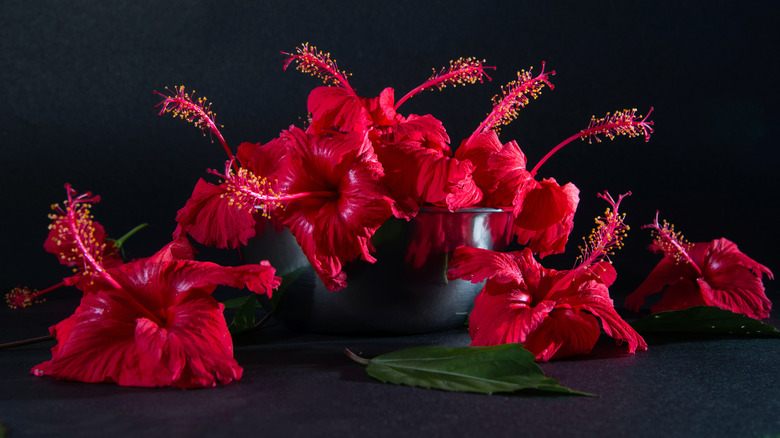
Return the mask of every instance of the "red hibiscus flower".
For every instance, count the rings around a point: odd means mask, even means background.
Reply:
[[[309,195],[288,201],[283,208],[277,209],[274,213],[290,230],[329,290],[338,290],[345,286],[345,275],[342,269],[343,263],[358,257],[370,262],[376,261],[370,254],[370,238],[379,226],[391,216],[391,201],[382,182],[383,170],[365,133],[355,132],[347,135],[319,136],[308,134],[297,128],[292,128],[282,134],[288,153],[284,171],[277,174],[279,190],[285,193],[305,193]]]
[[[474,169],[470,162],[452,158],[447,134],[441,122],[430,115],[420,116],[414,114],[404,117],[395,112],[392,88],[386,88],[378,98],[361,98],[352,90],[346,90],[341,87],[317,87],[312,93],[309,99],[312,122],[307,132],[320,135],[330,132],[367,132],[385,172],[385,183],[394,201],[394,214],[399,217],[410,218],[425,204],[446,207],[452,210],[475,204],[481,200],[482,193],[470,177]]]
[[[312,121],[309,127],[309,132],[316,134],[334,130],[347,132],[364,130],[373,123],[370,113],[364,106],[361,98],[355,94],[353,90],[341,87],[333,87],[321,86],[312,90],[308,98],[308,110],[312,117]]]
[[[483,346],[514,342],[521,343],[541,361],[587,353],[591,351],[600,333],[599,320],[605,332],[620,343],[626,341],[630,353],[648,347],[644,341],[615,311],[607,289],[614,281],[617,275],[611,265],[602,259],[615,247],[619,247],[625,227],[617,210],[619,203],[604,195],[613,208],[594,233],[591,246],[583,255],[581,264],[576,269],[559,271],[545,268],[535,260],[531,249],[527,248],[519,252],[500,253],[482,249],[463,247],[456,249],[447,278],[463,278],[476,283],[487,280],[485,286],[476,299],[469,323],[472,345]]]
[[[65,185],[67,199],[63,206],[56,204],[52,206],[53,213],[49,216],[52,220],[44,247],[46,251],[56,256],[61,264],[73,268],[79,273],[72,277],[72,281],[83,274],[90,275],[94,273],[92,266],[93,261],[105,267],[114,267],[122,264],[123,260],[118,253],[118,249],[113,241],[108,240],[103,226],[93,219],[91,212],[92,205],[100,201],[100,196],[93,195],[89,192],[80,195],[68,184]]]
[[[505,144],[501,143],[495,131],[490,130],[476,135],[470,144],[466,145],[466,141],[455,151],[455,158],[462,160],[470,160],[474,165],[473,178],[478,187],[484,192],[484,204],[497,208],[511,207],[516,200],[518,188],[526,181],[532,178],[526,167],[527,160],[524,154],[515,141],[511,141]]]
[[[771,303],[765,293],[762,278],[766,274],[769,279],[773,279],[773,274],[767,267],[760,264],[738,250],[737,245],[723,237],[709,242],[686,243],[672,225],[665,223],[659,224],[657,215],[655,222],[647,227],[654,229],[655,241],[648,247],[656,253],[664,254],[664,258],[656,266],[645,280],[626,300],[626,308],[636,312],[644,304],[646,297],[664,291],[661,300],[650,308],[652,312],[671,310],[679,310],[700,305],[714,306],[737,313],[744,314],[755,319],[765,319],[770,317]]]
[[[518,238],[518,242],[522,244],[528,244],[531,249],[541,257],[551,254],[563,252],[570,233],[573,228],[573,220],[579,201],[579,189],[571,183],[561,186],[552,178],[548,178],[541,181],[530,179],[521,184],[516,195],[514,231]]]
[[[246,245],[249,238],[253,237],[255,233],[254,209],[242,207],[233,203],[227,195],[228,191],[226,184],[214,185],[200,178],[197,183],[190,198],[178,212],[176,217],[177,227],[173,234],[174,240],[186,233],[193,237],[197,242],[207,246],[222,248],[236,248],[240,245]]]
[[[32,372],[38,376],[47,375],[62,379],[90,382],[112,382],[125,386],[173,386],[185,388],[214,386],[240,379],[242,370],[233,357],[231,338],[222,313],[224,307],[210,295],[217,285],[240,287],[246,285],[258,293],[265,293],[278,286],[280,280],[268,264],[249,265],[238,267],[222,267],[212,263],[178,259],[191,253],[183,241],[176,241],[151,257],[106,270],[91,286],[74,314],[50,329],[59,343],[52,349],[52,359],[33,367]]]
[[[515,214],[514,232],[520,244],[528,245],[533,251],[541,257],[551,254],[563,252],[573,225],[573,221],[579,200],[579,190],[571,183],[561,186],[552,178],[536,181],[533,174],[526,169],[526,158],[516,142],[512,141],[502,145],[496,133],[492,130],[475,135],[470,143],[464,143],[456,152],[455,157],[473,161],[477,165],[473,175],[475,181],[485,194],[486,205],[497,207],[513,206]]]
[[[604,118],[592,118],[588,128],[568,138],[553,148],[529,172],[526,167],[526,158],[515,141],[502,145],[495,130],[517,118],[518,111],[538,96],[545,87],[554,88],[548,78],[556,72],[545,73],[543,62],[541,74],[532,77],[531,70],[519,72],[516,80],[502,87],[502,93],[494,97],[494,108],[470,136],[463,141],[455,153],[456,159],[467,159],[476,165],[473,177],[477,185],[485,194],[486,205],[497,207],[513,206],[516,218],[514,231],[520,244],[526,244],[541,257],[551,254],[563,252],[573,225],[573,220],[579,201],[579,190],[571,182],[561,186],[551,177],[537,182],[536,176],[540,166],[566,145],[577,139],[585,139],[598,142],[600,134],[611,139],[618,135],[638,136],[643,134],[647,142],[652,131],[650,120],[636,116],[636,110],[617,111],[614,115],[607,114]]]
[[[385,181],[395,202],[396,216],[406,218],[413,217],[424,204],[445,207],[452,211],[477,204],[482,198],[482,192],[473,181],[472,174],[474,167],[469,160],[462,161],[444,155],[439,151],[414,145],[380,145],[375,150],[386,172]]]
[[[569,272],[543,268],[534,258],[531,250],[527,248],[519,252],[501,253],[476,248],[460,247],[455,251],[448,277],[466,279],[476,283],[487,279],[486,285],[476,298],[469,325],[473,346],[485,346],[516,342],[521,343],[541,361],[590,353],[600,334],[599,319],[606,333],[619,341],[626,341],[631,354],[637,349],[646,349],[645,341],[615,312],[608,289],[615,277],[613,267],[604,261],[591,267],[598,275],[585,270],[572,277]]]
[[[482,62],[469,58],[452,62],[449,67],[438,72],[395,104],[393,88],[385,88],[377,98],[362,98],[349,84],[347,74],[340,70],[328,54],[318,51],[315,47],[304,44],[293,54],[286,53],[285,69],[295,61],[297,69],[318,76],[335,87],[318,87],[309,95],[308,106],[312,119],[307,132],[318,135],[334,132],[363,132],[368,131],[386,175],[386,184],[394,201],[393,212],[397,217],[412,218],[424,203],[446,207],[452,210],[474,204],[481,200],[481,192],[471,178],[472,164],[451,158],[448,137],[441,122],[429,115],[419,116],[414,114],[404,117],[397,113],[398,106],[408,98],[427,89],[480,81],[486,76]]]

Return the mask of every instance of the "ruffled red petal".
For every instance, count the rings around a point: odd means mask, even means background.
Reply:
[[[576,312],[564,307],[556,307],[551,311],[546,319],[532,332],[528,334],[524,347],[536,356],[538,361],[545,361],[590,353],[601,332],[598,320],[593,315],[583,312]]]
[[[370,113],[364,106],[363,102],[355,97],[350,90],[344,88],[321,86],[312,90],[308,98],[308,110],[312,117],[312,121],[307,132],[319,135],[325,131],[334,130],[344,132],[363,131],[373,123]]]
[[[579,189],[571,183],[561,186],[551,177],[540,182],[531,180],[519,189],[515,203],[515,233],[520,244],[527,244],[533,251],[541,257],[551,254],[560,253],[564,251],[570,233],[573,228],[573,220],[579,201]]]
[[[738,250],[737,245],[724,238],[692,244],[688,251],[695,267],[683,260],[678,262],[667,256],[663,258],[638,288],[626,299],[626,305],[629,310],[638,311],[647,296],[663,291],[662,299],[650,309],[654,312],[669,310],[680,310],[699,305],[708,305],[743,314],[756,319],[764,319],[769,317],[771,309],[771,302],[766,295],[762,279],[763,275],[773,278],[771,271]],[[664,252],[658,247],[651,244],[651,249],[657,252]]]
[[[396,124],[398,121],[403,120],[402,116],[398,115],[394,107],[394,89],[389,87],[381,92],[379,97],[373,98],[361,98],[361,102],[367,110],[374,125],[384,126]]]
[[[483,291],[475,299],[475,304],[469,318],[469,328],[473,346],[488,346],[509,343],[525,343],[528,336],[547,318],[549,313],[554,309],[555,303],[551,301],[544,301],[532,306],[525,299],[527,294],[518,290],[519,298],[516,293],[510,292],[499,295],[490,294]]]
[[[254,212],[244,208],[240,208],[230,203],[229,197],[221,196],[227,192],[222,185],[215,185],[200,179],[194,189],[192,195],[183,208],[178,211],[176,219],[178,225],[173,235],[174,239],[186,233],[193,237],[197,242],[207,246],[221,248],[236,248],[240,245],[246,245],[248,239],[255,235],[255,225]]]
[[[511,141],[505,144],[501,144],[496,133],[491,130],[478,134],[472,142],[459,148],[455,153],[455,157],[461,160],[469,159],[475,166],[473,174],[474,180],[484,193],[484,203],[493,208],[509,207],[513,205],[518,192],[532,177],[526,169],[527,160],[525,156],[515,141]]]
[[[439,151],[417,146],[397,145],[395,146],[380,146],[375,150],[386,172],[384,180],[396,204],[396,208],[401,211],[401,217],[412,217],[425,204],[443,207],[453,210],[477,204],[482,200],[482,193],[471,177],[474,167],[469,160],[461,161],[444,155]]]
[[[737,245],[724,238],[711,241],[703,252],[701,246],[692,249],[692,257],[702,268],[702,278],[697,279],[705,302],[709,304],[757,319],[764,319],[770,317],[771,302],[766,295],[762,280],[764,273],[772,279],[772,274],[769,269],[753,260],[738,250]]]
[[[708,305],[703,298],[701,289],[697,281],[686,278],[680,278],[676,281],[668,286],[658,302],[651,307],[651,313],[666,311],[686,309],[691,307],[703,305]]]
[[[239,276],[230,267],[220,274],[218,265],[181,260],[160,263],[145,259],[110,270],[111,275],[122,287],[118,289],[109,288],[85,295],[79,307],[73,315],[50,329],[59,342],[52,350],[52,359],[33,368],[33,374],[87,382],[113,382],[125,386],[153,386],[205,387],[228,383],[241,377],[243,371],[232,356],[232,341],[222,314],[223,307],[210,294],[217,284],[234,284]],[[255,273],[250,270],[243,273],[248,276]]]
[[[673,285],[687,276],[690,270],[693,275],[693,270],[684,269],[669,258],[664,257],[654,268],[651,272],[635,291],[626,298],[625,305],[627,309],[633,312],[638,312],[640,308],[645,302],[646,297],[662,291],[667,286]]]
[[[644,339],[624,320],[618,314],[614,308],[614,304],[609,295],[608,286],[601,282],[593,279],[592,274],[586,273],[581,277],[573,280],[571,285],[564,291],[556,293],[557,302],[570,306],[573,310],[587,311],[600,319],[604,332],[609,336],[616,340],[618,344],[626,343],[628,352],[633,354],[637,349],[646,351],[647,345]]]
[[[287,140],[290,160],[285,173],[279,177],[279,188],[286,193],[318,192],[319,196],[310,196],[290,201],[285,207],[274,212],[290,230],[327,287],[332,290],[338,290],[346,285],[342,265],[347,261],[360,257],[369,262],[376,260],[369,254],[369,239],[380,225],[391,216],[390,200],[387,196],[381,180],[383,173],[382,167],[376,157],[365,133],[356,133],[326,137],[308,135],[297,129],[292,129],[282,136]]]
[[[441,121],[430,115],[418,116],[420,115],[410,114],[406,119],[399,116],[393,125],[381,128],[382,134],[381,145],[389,147],[399,145],[415,146],[436,151],[445,156],[451,156],[452,152],[449,146],[450,139]]]
[[[614,270],[606,263],[600,263],[567,281],[570,271],[558,271],[542,267],[534,258],[530,248],[511,253],[497,253],[487,250],[468,248],[458,248],[453,258],[453,267],[448,278],[463,278],[476,282],[487,279],[485,286],[475,300],[475,305],[470,317],[470,330],[473,345],[493,345],[510,342],[521,342],[541,361],[590,352],[600,333],[598,319],[605,332],[619,342],[626,342],[629,353],[648,348],[645,341],[616,313],[607,288],[615,279]]]
[[[456,248],[450,261],[447,277],[450,281],[459,278],[475,283],[479,283],[486,280],[493,280],[499,283],[512,283],[519,286],[523,280],[522,272],[526,269],[519,266],[528,262],[518,252],[503,253],[480,248],[462,246]]]

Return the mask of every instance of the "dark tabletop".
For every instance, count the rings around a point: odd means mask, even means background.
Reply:
[[[525,436],[700,436],[758,437],[780,435],[780,391],[778,373],[780,339],[649,337],[650,350],[630,355],[603,335],[590,356],[541,364],[545,373],[570,388],[597,394],[599,398],[537,395],[484,395],[441,391],[384,384],[369,377],[362,367],[343,354],[344,347],[366,357],[414,346],[466,346],[470,339],[464,330],[412,336],[369,338],[295,333],[272,321],[259,329],[235,338],[235,357],[244,369],[243,379],[225,386],[199,390],[126,388],[110,384],[89,384],[34,377],[28,371],[35,365],[49,358],[53,341],[0,351],[0,419],[9,437],[78,436],[112,437],[129,436],[397,436]],[[71,314],[78,301],[63,294],[40,305],[22,310],[0,309],[0,343],[45,334],[47,326]],[[776,316],[768,322],[778,325]]]
[[[454,146],[469,135],[490,109],[490,98],[521,69],[547,62],[555,85],[501,132],[503,142],[517,140],[533,164],[560,141],[586,126],[590,116],[635,106],[643,114],[652,106],[656,132],[648,144],[633,138],[569,148],[545,165],[543,176],[574,182],[582,191],[571,247],[590,232],[592,221],[605,208],[595,193],[634,191],[626,207],[633,230],[615,263],[625,288],[612,287],[625,295],[640,283],[659,259],[644,249],[651,238],[639,228],[659,210],[694,242],[729,237],[747,254],[777,273],[780,266],[776,207],[780,154],[777,145],[780,1],[678,1],[574,2],[397,0],[393,2],[340,1],[137,1],[130,2],[1,0],[0,15],[0,204],[5,208],[0,235],[0,295],[19,284],[42,289],[67,275],[41,247],[47,233],[49,204],[62,201],[64,182],[103,196],[95,217],[115,239],[142,222],[150,227],[127,244],[128,258],[148,257],[170,241],[177,213],[206,169],[222,168],[226,156],[190,124],[157,115],[155,91],[181,84],[209,98],[232,148],[244,141],[267,142],[291,124],[301,124],[309,91],[322,82],[293,71],[282,72],[283,55],[306,40],[333,54],[361,94],[370,98],[391,85],[400,97],[450,60],[472,55],[498,67],[491,82],[420,94],[404,106],[404,114],[433,114],[445,124]],[[362,338],[293,333],[274,323],[236,340],[235,356],[245,372],[241,380],[220,388],[197,390],[124,388],[108,384],[84,384],[31,376],[30,368],[50,358],[51,342],[0,351],[0,420],[9,437],[82,436],[113,438],[128,436],[452,436],[695,436],[760,437],[780,434],[779,341],[770,339],[650,339],[650,351],[629,355],[604,337],[589,357],[541,364],[547,375],[574,389],[599,394],[600,398],[465,394],[396,386],[375,381],[342,353],[345,346],[367,357],[417,345],[466,346],[470,340],[464,331],[400,337]],[[0,343],[47,334],[47,328],[71,314],[79,303],[73,291],[55,291],[44,304],[17,312],[0,305]],[[776,307],[780,296],[775,283],[769,282]],[[568,253],[562,261],[568,267],[576,254]],[[770,323],[780,325],[776,310]]]

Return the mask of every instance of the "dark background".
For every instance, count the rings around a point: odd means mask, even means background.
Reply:
[[[502,141],[517,140],[533,165],[555,144],[586,127],[591,116],[634,106],[644,115],[652,105],[656,131],[649,143],[625,137],[599,144],[573,143],[542,168],[539,176],[574,182],[581,189],[581,201],[567,253],[546,259],[552,265],[570,266],[577,254],[576,246],[606,205],[595,196],[605,188],[615,195],[630,190],[635,194],[623,204],[632,231],[623,250],[614,257],[620,277],[612,292],[619,297],[633,290],[658,259],[644,249],[651,237],[639,226],[652,220],[656,208],[693,242],[727,237],[757,261],[780,272],[776,223],[778,149],[777,145],[778,11],[777,2],[706,1],[470,2],[195,1],[131,2],[1,0],[0,11],[0,203],[4,208],[0,238],[1,292],[21,283],[40,289],[58,281],[68,271],[43,250],[49,204],[64,200],[63,183],[100,194],[104,201],[94,209],[95,217],[114,238],[142,222],[150,226],[127,244],[128,256],[149,256],[171,239],[176,211],[185,204],[197,179],[209,168],[222,168],[225,156],[221,148],[188,123],[157,115],[155,90],[182,84],[209,98],[229,144],[235,148],[241,141],[266,142],[306,115],[306,96],[320,81],[292,70],[282,72],[280,50],[291,51],[306,40],[331,53],[342,69],[354,73],[350,81],[362,96],[376,96],[385,86],[395,87],[398,98],[427,78],[432,70],[462,56],[476,56],[497,67],[492,82],[422,94],[402,106],[402,113],[432,114],[443,121],[455,145],[471,133],[491,108],[490,98],[521,69],[542,64],[557,71],[554,91],[547,90],[500,133]]]

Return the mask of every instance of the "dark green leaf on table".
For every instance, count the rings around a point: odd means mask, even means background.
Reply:
[[[595,396],[591,394],[572,390],[562,386],[554,379],[546,377],[540,367],[536,364],[534,355],[523,348],[521,344],[505,344],[491,347],[419,347],[401,350],[379,356],[373,359],[364,359],[347,350],[347,355],[355,361],[367,366],[366,370],[369,375],[383,382],[451,391],[473,392],[486,394],[514,392],[524,390],[539,391],[552,394]]]
[[[255,328],[255,314],[256,308],[260,305],[255,295],[253,294],[246,297],[241,297],[229,300],[223,303],[226,308],[236,309],[236,312],[231,323],[228,328],[231,334],[237,334]]]
[[[707,334],[725,336],[772,337],[780,337],[780,331],[776,328],[762,322],[737,313],[710,306],[698,306],[687,309],[659,312],[643,317],[630,325],[640,334],[661,333],[678,333]]]

